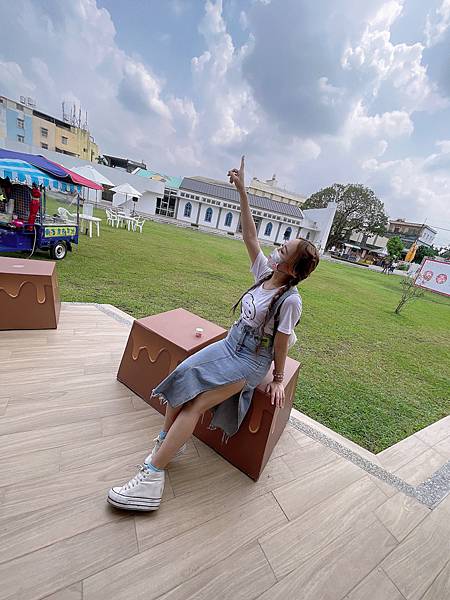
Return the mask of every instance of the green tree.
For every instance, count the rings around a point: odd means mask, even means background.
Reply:
[[[388,254],[392,259],[400,257],[403,249],[404,249],[404,245],[399,236],[393,236],[388,240],[387,245]]]
[[[303,209],[316,208],[325,208],[330,201],[337,202],[337,208],[327,244],[327,248],[348,239],[352,232],[361,232],[367,236],[385,234],[388,222],[388,218],[384,211],[384,205],[376,196],[372,190],[360,184],[334,184],[330,187],[324,188],[310,196],[302,206]]]
[[[418,263],[420,264],[425,256],[430,256],[432,257],[438,255],[438,254],[437,250],[432,247],[422,245],[420,246],[419,246],[414,257],[413,262]]]

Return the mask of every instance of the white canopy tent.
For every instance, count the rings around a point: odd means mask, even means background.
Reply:
[[[113,188],[109,191],[115,192],[114,193],[112,204],[114,207],[126,205],[125,207],[129,212],[131,207],[129,203],[130,198],[140,198],[143,194],[134,188],[134,187],[127,183],[124,183]],[[134,213],[134,206],[133,211]]]
[[[74,172],[95,182],[103,186],[112,186],[114,185],[106,176],[101,173],[91,165],[84,165],[82,166],[78,166],[71,168]],[[101,191],[96,189],[95,196],[95,204],[97,204],[99,200],[99,193],[101,198]],[[88,214],[92,214],[92,204],[89,211],[85,204],[83,211]],[[84,197],[88,204],[90,203],[90,194],[88,188],[87,193],[87,197]],[[87,188],[83,188],[84,191]]]

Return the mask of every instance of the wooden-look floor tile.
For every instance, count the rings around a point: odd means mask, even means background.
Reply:
[[[42,600],[82,600],[82,586],[81,581],[80,583],[74,584],[68,587],[58,591],[53,594],[47,596]]]
[[[259,600],[284,600],[288,598],[300,598],[304,600],[340,600],[388,554],[395,548],[396,542],[394,538],[377,520],[362,529],[352,526],[337,538],[331,540],[315,553],[304,561],[298,561],[299,566],[261,596]]]
[[[445,417],[416,433],[418,437],[429,445],[433,446],[441,441],[441,440],[450,435],[450,415]]]
[[[18,455],[6,456],[0,459],[0,481],[2,486],[7,487],[17,482],[21,482],[25,480],[31,481],[38,478],[51,475],[59,471],[60,456],[60,452],[59,448],[52,448],[52,449],[30,452],[23,455]]]
[[[29,494],[30,486],[27,480],[4,488],[5,493],[1,509],[2,518],[14,518],[18,515],[41,509],[75,499],[95,495],[105,498],[110,487],[124,484],[137,473],[136,465],[142,463],[146,455],[140,452],[131,455],[118,457],[111,461],[107,456],[103,461],[79,469],[68,471],[62,471],[52,475],[35,479],[33,483],[33,494]],[[163,501],[173,497],[173,491],[170,484],[170,480],[168,477],[164,491]]]
[[[0,416],[1,416],[5,413],[10,397],[4,397],[0,398]]]
[[[433,445],[433,449],[441,454],[445,459],[450,460],[450,435],[444,438],[434,446]]]
[[[253,481],[236,469],[232,471],[222,471],[220,476],[215,477],[210,486],[200,486],[196,489],[193,485],[193,491],[173,498],[162,504],[159,510],[157,519],[150,519],[136,515],[136,527],[140,548],[146,549],[161,543],[180,534],[247,503],[261,496],[292,479],[292,474],[279,457],[269,463],[257,483]]]
[[[52,384],[57,380],[64,380],[68,374],[68,370],[67,366],[57,366],[53,365],[48,367],[39,369],[39,374],[38,378],[34,369],[27,370],[23,369],[18,377],[17,372],[2,373],[2,385],[11,387],[16,393],[29,392],[34,389],[48,389],[50,383]],[[71,377],[82,377],[84,372],[84,366],[76,366],[75,368],[73,365],[69,372]]]
[[[404,600],[404,598],[397,589],[381,568],[377,567],[359,583],[355,589],[347,595],[345,600]]]
[[[434,472],[447,462],[446,458],[436,451],[430,448],[424,452],[395,472],[395,474],[407,482],[413,485],[417,485],[432,476]]]
[[[138,551],[133,519],[125,518],[80,534],[0,565],[0,599],[10,599],[37,600],[119,562],[136,555]]]
[[[398,491],[397,488],[382,480],[372,475],[368,474],[368,476],[371,480],[380,490],[384,492],[387,498],[394,496]]]
[[[323,445],[318,442],[313,443],[291,452],[284,456],[284,460],[295,476],[295,477],[302,478],[306,475],[327,464],[338,460],[338,455]]]
[[[105,416],[130,412],[134,410],[130,398],[126,397],[99,401],[94,404],[87,403],[74,406],[62,405],[36,411],[29,415],[25,413],[12,415],[5,415],[0,420],[0,435],[28,431],[72,423],[85,421],[94,419],[98,419]]]
[[[115,600],[125,600],[143,598],[150,600],[158,597],[223,560],[246,545],[256,541],[257,537],[281,525],[287,520],[271,494],[267,494],[187,532],[154,547],[84,580],[83,584],[84,600],[101,600],[111,598]],[[148,517],[156,520],[159,516],[155,514]]]
[[[57,447],[76,442],[87,441],[97,439],[102,435],[101,419],[98,420],[84,421],[62,425],[3,435],[0,436],[0,459],[29,452],[43,450]]]
[[[234,600],[239,599],[251,600],[256,599],[276,582],[274,575],[258,544],[254,543],[237,551],[233,554],[212,566],[163,595],[157,600],[210,600],[216,598],[222,600]]]
[[[97,440],[76,443],[67,445],[61,448],[61,471],[77,469],[86,465],[102,462],[107,458],[112,462],[118,457],[142,452],[144,458],[151,449],[152,443],[152,439],[157,433],[157,426],[151,430],[145,429],[140,429],[133,432],[127,432],[113,436],[103,437],[100,436]]]
[[[420,522],[430,514],[430,510],[425,506],[414,499],[400,492],[399,492],[381,505],[375,512],[376,515],[384,525],[398,541],[402,541]]]
[[[86,497],[69,499],[29,513],[16,515],[15,518],[1,517],[2,511],[0,511],[0,563],[16,558],[76,535],[124,517],[127,513],[116,511],[106,501],[106,494],[99,493]]]
[[[450,598],[450,559],[446,565],[430,586],[421,600],[442,600]]]
[[[365,477],[365,472],[355,465],[338,457],[330,462],[324,464],[300,477],[294,472],[295,479],[291,482],[274,491],[275,497],[290,520],[294,519],[329,497],[356,481]],[[293,463],[289,461],[288,466],[292,471]],[[287,456],[281,458],[286,462]]]
[[[290,428],[286,426],[286,428],[280,437],[270,457],[270,460],[277,458],[281,456],[286,455],[299,450],[299,445],[292,436],[290,432]]]
[[[303,447],[311,444],[318,443],[314,439],[297,429],[288,423],[287,427],[291,436],[295,439],[296,443],[301,447]]]
[[[380,565],[407,600],[420,600],[428,589],[449,559],[450,521],[449,514],[444,505],[440,505],[416,527],[386,559]]]
[[[185,494],[203,489],[208,489],[215,484],[215,479],[220,479],[223,474],[235,471],[235,467],[229,463],[219,455],[215,454],[210,456],[195,456],[185,463],[180,461],[172,463],[169,472],[169,476],[175,496],[181,496]]]
[[[135,410],[154,410],[151,406],[139,397],[133,394],[132,399],[133,406]],[[161,414],[161,418],[163,418],[162,416]]]
[[[373,511],[386,499],[384,495],[367,477],[354,483],[305,512],[301,516],[275,531],[262,537],[259,541],[266,556],[279,579],[285,576],[344,533],[348,529],[356,530],[365,528],[376,519]],[[275,490],[274,495],[279,495]]]
[[[388,448],[377,455],[382,467],[391,472],[396,471],[424,452],[429,449],[428,445],[416,435],[413,435]]]
[[[0,375],[7,372],[11,373],[13,372],[17,373],[22,371],[37,370],[52,368],[60,369],[64,367],[70,372],[74,365],[74,361],[73,357],[60,357],[57,361],[46,353],[40,355],[27,358],[12,358],[0,364]],[[77,358],[77,363],[80,367],[85,367],[90,364],[110,364],[118,359],[117,354],[98,350],[94,350],[82,354]]]
[[[152,429],[157,428],[160,430],[163,424],[163,417],[156,411],[155,411],[149,406],[147,411],[135,411],[119,415],[114,415],[102,418],[101,421],[102,432],[103,436],[111,436],[122,433],[135,431],[141,429]]]

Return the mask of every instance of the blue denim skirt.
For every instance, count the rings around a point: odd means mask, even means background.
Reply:
[[[256,330],[238,320],[233,325],[224,339],[211,344],[185,359],[152,391],[151,397],[159,397],[161,404],[167,403],[174,408],[190,401],[203,392],[241,380],[246,380],[242,391],[212,408],[213,418],[208,428],[213,430],[219,428],[223,430],[222,443],[237,432],[250,407],[255,387],[263,380],[270,368],[273,358],[273,338],[270,336],[262,338]],[[261,340],[263,339],[263,346],[256,350]]]

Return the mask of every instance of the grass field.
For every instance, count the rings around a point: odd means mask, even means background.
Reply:
[[[393,314],[400,296],[400,277],[330,262],[323,260],[311,277],[299,286],[303,301],[303,314],[297,330],[299,341],[289,355],[303,363],[294,405],[301,411],[370,450],[378,452],[450,413],[450,301],[444,297],[429,293],[407,305],[400,315]],[[243,242],[152,222],[145,223],[142,234],[109,228],[103,219],[100,238],[80,236],[80,245],[57,266],[62,300],[110,303],[137,317],[182,307],[227,328],[234,321],[229,308],[252,282],[249,261]]]

